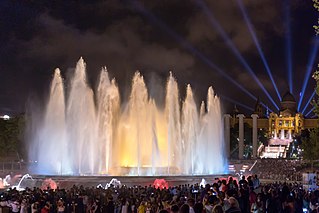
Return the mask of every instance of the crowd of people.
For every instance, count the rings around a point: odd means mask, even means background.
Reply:
[[[147,186],[137,186],[129,187],[124,185],[120,186],[111,186],[106,189],[93,187],[89,188],[82,186],[74,186],[69,189],[52,189],[42,190],[38,188],[28,189],[21,191],[14,189],[7,190],[2,192],[0,206],[1,213],[13,212],[14,213],[120,213],[214,213],[255,212],[275,212],[303,212],[304,208],[312,212],[317,212],[319,200],[319,191],[306,191],[297,183],[293,184],[283,183],[261,184],[257,175],[247,177],[247,180],[244,175],[240,181],[232,178],[217,180],[213,183],[202,186],[198,184],[192,185],[187,184],[161,189],[151,185]]]
[[[262,179],[280,180],[285,181],[302,181],[302,176],[303,170],[305,166],[302,161],[298,160],[294,160],[274,159],[259,159],[256,164],[253,168],[252,170],[254,174],[256,174]]]

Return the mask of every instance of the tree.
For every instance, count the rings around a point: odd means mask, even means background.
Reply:
[[[309,135],[308,137],[304,137],[302,140],[302,142],[301,146],[303,150],[303,158],[310,161],[311,165],[311,168],[313,168],[313,162],[319,158],[319,128],[315,128],[311,130],[310,129]]]
[[[317,127],[309,131],[309,136],[302,138],[302,142],[301,146],[303,150],[303,158],[310,161],[313,169],[313,161],[319,159],[319,128]],[[316,82],[315,92],[317,97],[312,100],[312,104],[314,107],[313,113],[314,111],[315,115],[319,116],[319,98],[318,100],[319,92],[319,70],[315,71],[312,77],[313,77]],[[313,0],[314,4],[313,6],[319,11],[319,0]],[[317,36],[319,33],[319,25],[315,25],[314,27]],[[319,18],[318,20],[318,24],[319,24]]]
[[[314,9],[315,7],[319,12],[319,0],[313,0],[314,4],[313,7],[314,5]],[[316,34],[317,36],[319,33],[319,25],[314,25],[313,27],[314,27]],[[319,24],[319,18],[318,20],[318,24]]]
[[[319,70],[315,71],[312,77],[314,78],[316,82],[316,86],[315,91],[317,96],[319,96],[319,71],[317,71]],[[319,113],[319,100],[318,98],[314,98],[312,101],[312,105],[314,106],[314,112],[318,117]]]
[[[317,126],[316,128],[312,129],[307,136],[302,138],[302,142],[301,147],[303,150],[303,159],[311,161],[310,162],[313,169],[313,161],[319,159],[319,129]],[[316,86],[315,91],[317,96],[319,96],[319,71],[315,71],[312,77],[314,78],[316,82]],[[319,113],[319,99],[315,97],[312,101],[312,105],[314,106],[314,112],[318,117]]]
[[[23,139],[24,123],[24,116],[20,115],[7,120],[0,119],[0,158],[5,158],[12,154],[13,153],[17,154],[18,153],[19,155],[24,152],[24,147],[22,143]]]

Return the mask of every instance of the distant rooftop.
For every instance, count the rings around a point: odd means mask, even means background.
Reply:
[[[288,91],[283,95],[282,100],[282,102],[286,102],[287,101],[292,102],[296,102],[295,97]]]

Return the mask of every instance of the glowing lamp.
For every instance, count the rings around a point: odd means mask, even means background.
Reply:
[[[164,189],[164,188],[168,189],[168,182],[164,179],[155,179],[155,180],[153,184],[156,189]]]
[[[57,183],[53,180],[50,178],[48,178],[44,180],[41,187],[42,190],[47,190],[48,188],[51,189],[56,190],[57,188]]]

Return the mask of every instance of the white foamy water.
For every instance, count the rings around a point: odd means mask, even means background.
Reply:
[[[137,71],[133,77],[129,100],[121,102],[118,87],[115,80],[110,80],[106,68],[102,69],[98,82],[98,86],[93,89],[88,86],[86,78],[86,66],[82,58],[78,62],[75,70],[70,80],[70,86],[66,88],[63,80],[58,69],[56,69],[51,83],[50,93],[46,104],[39,119],[30,119],[32,123],[30,146],[29,158],[37,162],[32,172],[40,174],[65,175],[99,175],[103,174],[114,175],[179,175],[222,174],[226,172],[227,168],[224,152],[223,124],[220,101],[210,86],[208,90],[207,103],[201,103],[199,110],[195,102],[191,86],[187,86],[185,99],[181,102],[177,82],[171,73],[168,78],[166,88],[165,108],[161,109],[157,106],[155,97],[150,97],[143,76]]]

